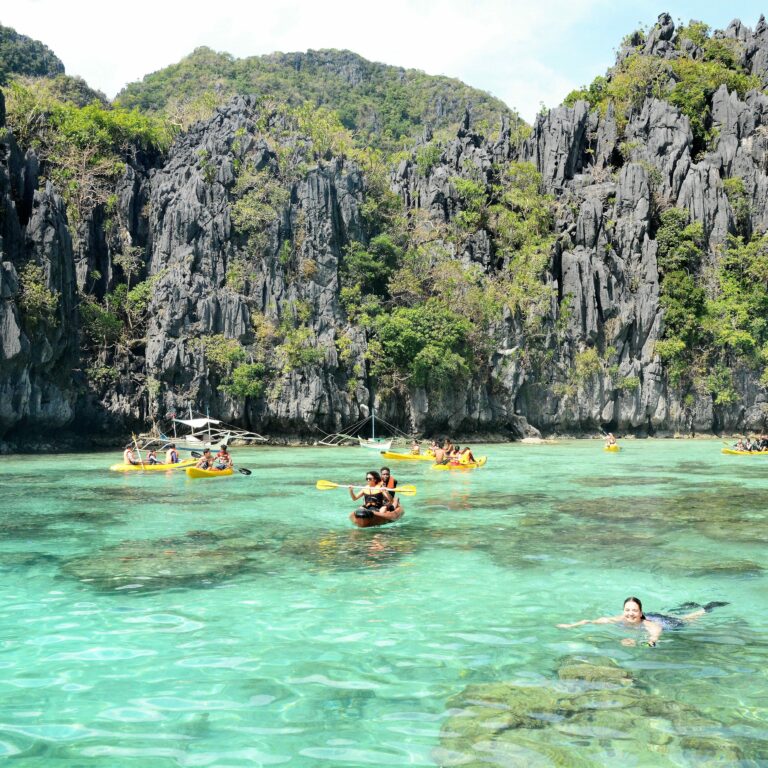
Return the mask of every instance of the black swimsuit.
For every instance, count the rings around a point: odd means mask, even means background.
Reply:
[[[645,619],[652,621],[661,625],[664,630],[672,630],[679,629],[685,626],[685,623],[682,619],[671,616],[655,613],[648,613],[644,615]]]
[[[384,504],[384,498],[381,492],[373,494],[364,494],[364,505],[357,509],[354,514],[356,518],[369,518],[373,516],[375,512],[379,511]]]

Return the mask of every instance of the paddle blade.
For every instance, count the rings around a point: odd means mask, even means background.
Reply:
[[[244,475],[250,476],[252,473],[250,469],[240,467],[239,469],[238,467],[238,472]]]
[[[315,487],[319,490],[327,490],[334,489],[340,487],[339,484],[324,480],[318,480]]]
[[[402,485],[404,486],[399,486],[393,490],[397,493],[403,496],[415,496],[417,492],[416,486],[412,485]]]
[[[202,458],[202,454],[194,450],[190,452],[192,457],[197,459]]]

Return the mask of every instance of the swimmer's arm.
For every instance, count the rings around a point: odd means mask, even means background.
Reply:
[[[559,624],[555,627],[562,628],[572,628],[590,624],[601,624],[616,623],[622,620],[622,616],[618,617],[602,617],[592,620],[583,620],[569,624]]]
[[[652,647],[656,645],[662,633],[663,629],[662,625],[660,623],[646,619],[644,622],[644,627],[648,634],[648,645]]]

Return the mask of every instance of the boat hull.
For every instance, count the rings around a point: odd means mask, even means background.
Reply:
[[[382,451],[382,458],[389,460],[404,461],[427,461],[434,462],[434,454],[430,453],[420,454],[405,454],[388,451]]]
[[[386,452],[391,448],[392,440],[381,441],[369,438],[367,439],[358,437],[359,442],[359,446],[379,452]]]
[[[430,468],[437,470],[445,471],[460,470],[469,470],[478,468],[484,466],[488,458],[483,456],[478,458],[476,462],[472,463],[442,464],[433,464]]]
[[[192,466],[191,467],[187,467],[185,471],[187,476],[194,479],[207,478],[214,478],[230,476],[234,473],[233,469],[229,468],[221,470],[208,470]]]
[[[608,445],[604,447],[604,451],[609,452],[619,452],[620,450],[620,446],[616,445]]]
[[[759,455],[768,456],[768,451],[747,451],[725,448],[723,448],[721,452],[728,455]]]
[[[110,466],[110,471],[125,472],[156,472],[169,471],[191,467],[198,460],[194,459],[189,459],[173,464],[139,464],[135,465],[120,463]]]

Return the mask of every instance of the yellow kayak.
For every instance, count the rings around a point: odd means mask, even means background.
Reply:
[[[430,469],[441,470],[462,470],[473,469],[481,467],[487,462],[487,457],[483,456],[478,458],[474,463],[438,464],[433,464]]]
[[[188,477],[193,478],[203,478],[228,476],[233,474],[233,469],[229,468],[221,470],[208,470],[195,467],[187,467],[185,471]]]
[[[610,444],[612,445],[606,445],[604,448],[605,451],[612,452],[618,452],[621,450],[619,445],[615,444]]]
[[[429,451],[423,454],[406,454],[388,451],[386,451],[381,453],[382,458],[389,460],[412,461],[434,461],[434,454]]]
[[[190,458],[174,464],[138,464],[134,465],[130,464],[118,463],[110,466],[110,470],[120,472],[143,471],[166,471],[189,467],[195,464],[198,459]]]
[[[768,451],[748,451],[732,449],[727,448],[723,448],[721,452],[724,454],[733,455],[768,455]]]

